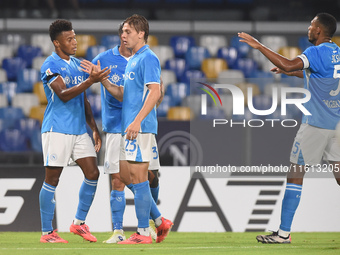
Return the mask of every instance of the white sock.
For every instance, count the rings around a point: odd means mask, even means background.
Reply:
[[[73,221],[74,225],[80,225],[84,223],[85,223],[85,221],[77,220],[79,219],[74,219]]]
[[[50,231],[48,232],[42,232],[42,235],[48,235],[48,234],[53,232],[54,231]]]
[[[137,232],[141,235],[146,236],[150,236],[149,228],[137,228]]]
[[[160,226],[162,223],[162,216],[160,216],[154,220],[155,224],[156,227]]]
[[[282,237],[287,238],[289,236],[290,232],[281,230],[280,228],[278,231],[278,235]]]
[[[123,235],[124,233],[123,229],[116,229],[115,228],[114,233],[119,233]]]

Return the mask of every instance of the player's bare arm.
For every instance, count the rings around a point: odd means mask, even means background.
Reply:
[[[253,48],[258,50],[269,60],[276,66],[282,70],[286,72],[290,72],[300,70],[304,69],[303,68],[303,63],[301,59],[297,57],[291,60],[273,51],[261,43],[256,39],[247,33],[242,32],[237,34],[241,38],[240,41],[246,43]]]
[[[275,67],[270,70],[270,71],[274,72],[276,74],[280,74],[282,73],[289,76],[295,76],[299,78],[304,78],[303,73],[303,71],[301,70],[289,72],[286,72],[281,69],[277,67]]]
[[[136,138],[140,129],[141,123],[144,118],[148,115],[155,106],[160,97],[160,85],[157,83],[153,83],[148,85],[149,93],[140,111],[137,115],[133,122],[129,125],[125,131],[127,139],[131,139],[132,140]]]
[[[107,78],[102,80],[101,81],[101,82],[103,85],[113,97],[115,97],[118,101],[122,102],[123,98],[123,87],[117,85],[113,83],[108,79]],[[93,68],[98,71],[101,70],[100,62],[98,59],[97,65],[95,65],[91,62],[87,60],[83,60],[81,63],[82,70],[87,73],[91,72],[90,71],[90,68]]]
[[[93,133],[93,137],[95,144],[95,151],[98,152],[100,150],[102,143],[98,128],[94,119],[91,107],[86,95],[86,91],[84,94],[85,109],[85,113],[86,121]]]
[[[66,102],[72,99],[80,94],[90,87],[93,83],[99,82],[99,81],[107,79],[110,72],[111,71],[106,68],[98,71],[91,67],[89,70],[90,75],[86,80],[79,84],[75,86],[68,88],[66,86],[61,76],[58,76],[51,84],[51,86],[54,91],[60,99],[64,102]]]

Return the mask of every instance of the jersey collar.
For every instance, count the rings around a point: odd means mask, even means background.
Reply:
[[[114,47],[112,51],[113,53],[113,55],[121,55],[119,51],[119,45],[118,45]]]
[[[139,49],[136,53],[136,54],[140,54],[141,53],[149,48],[149,45],[145,45]]]
[[[52,52],[52,56],[54,59],[60,61],[58,60],[63,60],[56,52]],[[72,57],[71,55],[70,58],[70,62],[72,58]]]

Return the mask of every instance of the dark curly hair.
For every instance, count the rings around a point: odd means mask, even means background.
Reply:
[[[69,31],[73,30],[72,25],[72,24],[70,21],[61,19],[58,19],[51,24],[49,28],[49,33],[52,43],[55,39],[56,41],[57,36],[61,34],[61,33],[65,31]]]

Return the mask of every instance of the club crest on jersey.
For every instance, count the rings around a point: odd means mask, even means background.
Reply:
[[[133,63],[132,61],[131,67],[135,67],[136,65],[136,61],[134,61]]]
[[[65,84],[69,84],[71,80],[68,76],[65,76],[64,79]]]
[[[120,78],[118,74],[113,74],[111,78],[112,82],[116,84],[120,81]]]
[[[45,72],[47,76],[53,75],[53,73],[50,69],[49,67]]]

